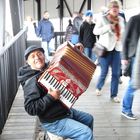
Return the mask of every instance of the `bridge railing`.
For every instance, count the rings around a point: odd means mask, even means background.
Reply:
[[[1,133],[7,118],[12,104],[18,89],[19,85],[18,79],[17,78],[18,68],[24,64],[24,51],[26,47],[26,29],[22,29],[13,39],[11,39],[9,43],[2,48],[4,48],[0,53],[0,135]]]
[[[54,32],[54,34],[55,44],[54,42],[55,50],[56,50],[58,46],[64,42],[65,41],[64,37],[65,39],[65,32]]]
[[[20,66],[24,65],[24,52],[28,44],[27,45],[26,34],[27,29],[23,29],[8,43],[0,53],[0,135],[1,133],[3,128],[9,113],[11,107],[16,94],[19,86],[19,81],[18,83],[17,74]],[[58,46],[64,42],[64,40],[65,32],[55,32],[55,37],[54,35],[55,40],[54,45],[56,50]],[[35,40],[34,42],[33,40],[32,44],[36,44]]]

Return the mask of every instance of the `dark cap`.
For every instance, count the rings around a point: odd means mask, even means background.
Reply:
[[[44,53],[44,49],[42,47],[34,45],[30,46],[26,49],[24,54],[25,60],[27,60],[30,53],[31,53],[36,50],[39,50]]]

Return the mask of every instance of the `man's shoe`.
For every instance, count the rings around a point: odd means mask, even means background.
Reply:
[[[128,119],[133,120],[137,120],[137,118],[134,114],[130,113],[128,113],[122,112],[121,115]]]
[[[97,96],[101,96],[101,93],[99,89],[96,89],[96,94]]]
[[[120,99],[116,96],[116,97],[111,98],[111,100],[115,103],[120,103]]]

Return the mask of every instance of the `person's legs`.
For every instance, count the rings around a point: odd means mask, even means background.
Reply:
[[[92,47],[91,50],[91,57],[94,63],[97,59],[97,55],[96,54],[92,52]]]
[[[47,42],[48,55],[49,57],[51,53],[50,42]]]
[[[90,58],[91,60],[95,61],[96,60],[95,56],[93,56],[92,52],[92,48],[84,48],[84,52],[86,56]]]
[[[135,120],[138,118],[132,113],[132,108],[135,91],[138,90],[134,88],[132,84],[133,84],[132,81],[132,77],[130,77],[130,78],[127,89],[126,90],[123,98],[122,107],[122,115],[128,119]],[[130,76],[133,68],[133,67],[135,59],[135,57],[134,57],[132,58],[131,59],[131,65],[130,65],[131,67]]]
[[[70,118],[66,118],[52,123],[43,123],[42,126],[45,130],[60,136],[66,138],[68,138],[78,140],[91,140],[95,139],[93,137],[92,125],[93,127],[93,117],[90,115],[86,113],[81,112],[76,110],[72,110],[72,114]]]
[[[84,48],[84,52],[86,56],[90,58],[90,53],[89,48]]]
[[[72,116],[71,114],[72,119],[77,120],[77,121],[82,123],[86,125],[93,130],[93,126],[94,120],[93,116],[88,113],[83,112],[78,110],[72,109],[71,110]]]
[[[122,114],[121,112],[122,116],[123,116],[127,118],[127,119],[136,120],[137,118],[132,112],[132,106],[133,102],[134,94],[136,90],[137,89],[133,88],[132,84],[131,86],[131,82],[130,80],[124,96],[123,98],[122,107]]]
[[[129,81],[128,86],[126,90],[123,98],[122,107],[122,112],[129,113],[131,114],[132,112],[132,106],[133,102],[134,94],[136,90],[136,89],[133,88],[131,84],[131,81]]]
[[[101,90],[105,82],[106,77],[108,72],[109,64],[109,56],[105,56],[107,57],[101,57],[99,58],[99,62],[101,69],[101,73],[98,80],[96,87],[96,89]]]
[[[120,52],[118,52],[114,50],[112,53],[112,58],[111,63],[112,71],[111,86],[111,96],[110,94],[111,98],[112,98],[116,97],[118,92],[119,79],[120,75]]]
[[[45,51],[45,55],[46,59],[49,59],[49,55],[48,52],[49,54],[48,49],[48,43],[43,41],[42,43],[42,47]]]

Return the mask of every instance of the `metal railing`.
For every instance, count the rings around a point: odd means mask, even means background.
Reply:
[[[0,135],[1,133],[5,123],[8,116],[8,114],[18,89],[19,85],[18,79],[17,78],[18,68],[24,64],[24,53],[26,46],[26,29],[24,29],[22,30],[5,46],[3,51],[1,51],[0,56]]]
[[[59,45],[63,43],[65,39],[64,40],[65,36],[65,32],[54,32],[55,45],[54,43],[55,47],[55,51]]]
[[[24,52],[27,46],[26,35],[26,29],[25,29],[20,32],[5,46],[3,47],[5,48],[4,50],[0,52],[0,135],[1,133],[7,118],[12,104],[18,89],[19,85],[18,79],[17,78],[17,74],[20,66],[24,65]],[[64,42],[64,37],[65,33],[63,32],[55,32],[55,48],[56,50],[58,46]],[[36,42],[32,42],[35,44],[36,44]]]

